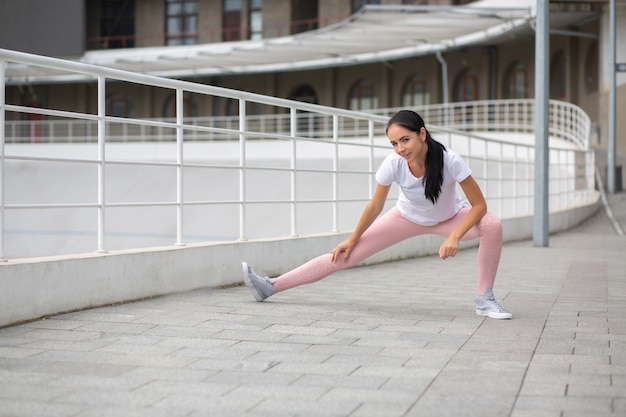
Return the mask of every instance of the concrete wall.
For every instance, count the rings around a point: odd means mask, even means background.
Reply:
[[[156,249],[97,253],[6,262],[0,266],[0,326],[5,326],[54,314],[202,288],[214,288],[242,284],[241,261],[246,261],[260,273],[275,276],[293,268],[318,255],[326,253],[349,235],[349,233],[320,235],[300,238],[289,238],[165,247]],[[432,235],[410,239],[375,255],[364,262],[370,264],[435,254],[442,240]],[[567,230],[597,212],[601,204],[599,198],[594,203],[568,211],[552,214],[550,218],[551,232]],[[531,217],[504,220],[504,241],[528,239],[532,237],[533,221]],[[477,245],[478,241],[463,243],[464,248]]]

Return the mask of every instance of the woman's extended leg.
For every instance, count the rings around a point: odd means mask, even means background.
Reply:
[[[333,263],[331,253],[322,255],[276,278],[273,284],[276,291],[283,291],[301,285],[318,281],[337,271],[352,267],[372,255],[398,242],[417,235],[428,233],[429,228],[415,224],[405,219],[395,207],[374,222],[361,237],[347,261],[342,258]]]

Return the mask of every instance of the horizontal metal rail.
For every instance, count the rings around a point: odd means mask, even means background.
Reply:
[[[374,173],[383,158],[393,151],[383,133],[389,116],[398,109],[383,109],[377,114],[344,110],[170,79],[165,79],[10,51],[0,50],[0,259],[158,246],[216,240],[240,240],[349,230],[356,224],[364,203],[371,198],[375,185]],[[505,140],[510,132],[532,133],[533,100],[492,100],[486,102],[456,103],[419,108],[435,138],[465,157],[486,196],[490,210],[504,218],[533,214],[534,144]],[[594,193],[593,154],[588,151],[589,119],[578,107],[551,101],[551,135],[564,141],[550,150],[550,209],[556,211],[586,203]],[[97,115],[50,108],[35,108],[6,103],[4,69],[8,63],[46,67],[93,77],[98,82]],[[104,114],[106,94],[109,81],[122,81],[172,90],[176,98],[177,118],[160,120],[112,117]],[[197,118],[183,117],[183,96],[190,92],[203,96],[239,100],[238,116]],[[248,115],[248,103],[261,104],[270,114]],[[37,113],[48,119],[39,121],[6,120]],[[450,120],[450,126],[442,127],[442,120]],[[157,240],[145,241],[145,236],[156,236]],[[41,248],[25,254],[25,248]],[[33,141],[32,132],[39,134]]]

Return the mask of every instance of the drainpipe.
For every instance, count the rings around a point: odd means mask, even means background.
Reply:
[[[494,46],[489,46],[487,50],[489,58],[489,100],[497,100],[498,67],[498,49]],[[493,125],[496,119],[497,106],[494,104],[489,104],[489,124],[490,130]]]
[[[441,51],[437,51],[436,56],[442,67],[442,75],[443,93],[444,115],[444,125],[447,126],[449,125],[449,116],[448,99],[449,95],[448,90],[448,77],[447,64],[441,55]]]
[[[495,46],[491,46],[487,48],[489,56],[489,75],[490,79],[489,86],[489,100],[497,100],[497,87],[498,65],[498,51]]]

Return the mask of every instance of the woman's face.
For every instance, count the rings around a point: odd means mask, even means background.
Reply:
[[[388,138],[395,152],[409,162],[416,160],[423,162],[425,160],[427,148],[426,142],[426,131],[423,126],[418,133],[396,124],[388,126],[387,133]]]

